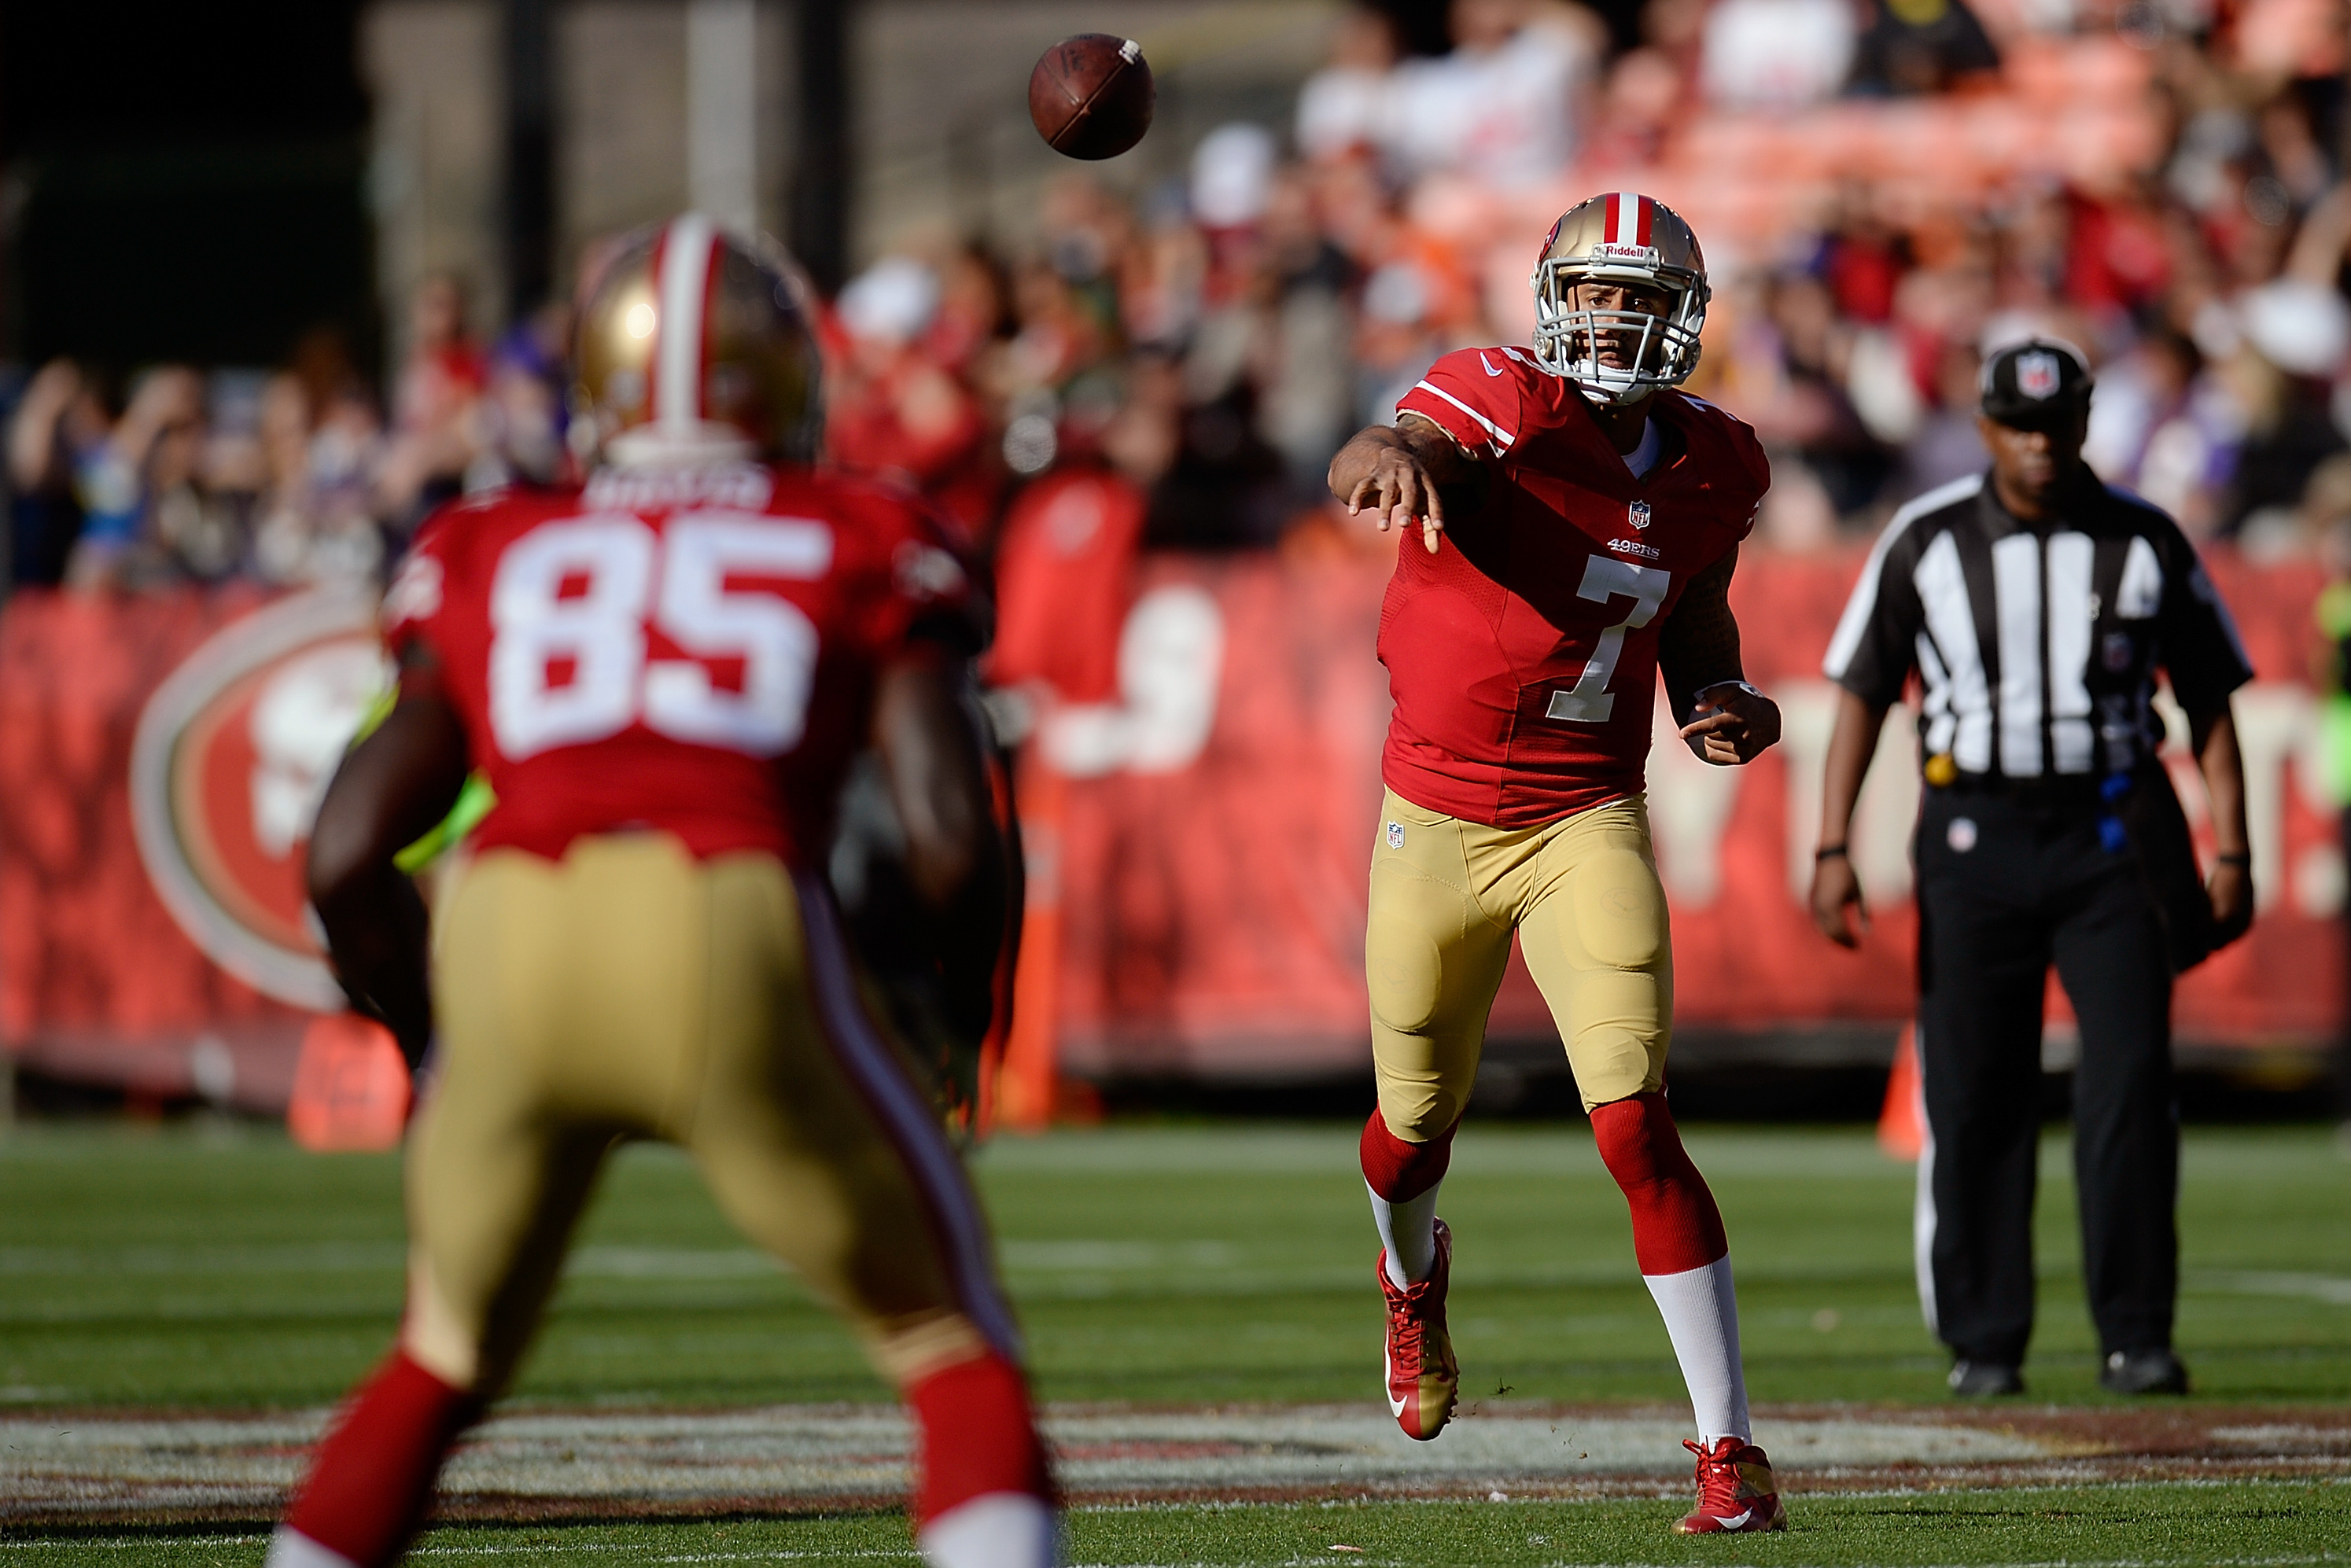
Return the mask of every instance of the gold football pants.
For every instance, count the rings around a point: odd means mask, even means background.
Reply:
[[[513,850],[491,850],[460,875],[437,920],[435,968],[440,1068],[409,1143],[410,1293],[402,1343],[415,1360],[453,1385],[493,1396],[510,1376],[556,1280],[569,1235],[606,1155],[622,1139],[660,1138],[689,1152],[723,1211],[751,1240],[786,1263],[853,1329],[877,1369],[898,1385],[992,1347],[1017,1357],[1012,1322],[994,1281],[989,1239],[962,1167],[902,1055],[871,1020],[827,894],[764,853],[727,853],[698,864],[673,837],[647,832],[582,838],[559,864]]]
[[[1671,946],[1667,907],[1651,845],[1644,797],[1611,802],[1535,829],[1499,829],[1424,810],[1390,791],[1385,794],[1371,873],[1365,959],[1379,1100],[1384,1121],[1399,1139],[1417,1143],[1440,1135],[1458,1119],[1472,1089],[1489,1015],[1516,930],[1528,967],[1552,1013],[1586,1109],[1661,1086],[1671,1027]]]

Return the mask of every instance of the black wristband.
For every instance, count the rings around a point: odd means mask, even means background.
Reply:
[[[2252,858],[2250,852],[2240,852],[2216,854],[2215,862],[2219,865],[2230,865],[2249,869]]]
[[[1849,858],[1848,846],[1844,842],[1832,845],[1823,845],[1815,851],[1815,860],[1817,863],[1834,858]]]

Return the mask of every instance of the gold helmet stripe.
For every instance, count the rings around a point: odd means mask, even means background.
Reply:
[[[672,221],[665,228],[656,262],[658,309],[653,409],[655,422],[667,432],[685,436],[698,431],[704,416],[701,392],[704,350],[702,331],[716,236],[715,226],[706,215],[690,212]]]

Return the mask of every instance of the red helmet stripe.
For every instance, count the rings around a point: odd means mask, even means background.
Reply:
[[[1606,243],[1620,246],[1646,245],[1648,225],[1646,199],[1633,192],[1619,192],[1608,195],[1607,220],[1605,228]]]
[[[1650,246],[1653,243],[1653,223],[1656,203],[1645,196],[1635,196],[1637,214],[1637,237],[1635,243],[1642,246]]]

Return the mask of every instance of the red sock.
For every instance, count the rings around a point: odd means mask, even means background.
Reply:
[[[323,1442],[286,1519],[292,1530],[367,1568],[392,1563],[413,1539],[430,1503],[440,1464],[459,1433],[480,1415],[477,1400],[444,1382],[396,1349],[349,1403]]]
[[[918,1425],[917,1481],[914,1507],[917,1529],[967,1500],[994,1493],[1019,1493],[1051,1501],[1054,1495],[1042,1441],[1037,1431],[1022,1374],[1009,1362],[992,1352],[929,1375],[910,1385],[904,1393]]]
[[[1437,1137],[1422,1144],[1410,1144],[1395,1136],[1376,1108],[1364,1124],[1359,1146],[1362,1171],[1374,1194],[1390,1204],[1408,1202],[1433,1188],[1446,1176],[1458,1122]]]
[[[1590,1115],[1601,1157],[1628,1199],[1638,1267],[1644,1275],[1679,1273],[1709,1264],[1727,1255],[1727,1240],[1719,1210],[1705,1180],[1687,1155],[1662,1092],[1649,1092],[1594,1107]]]

